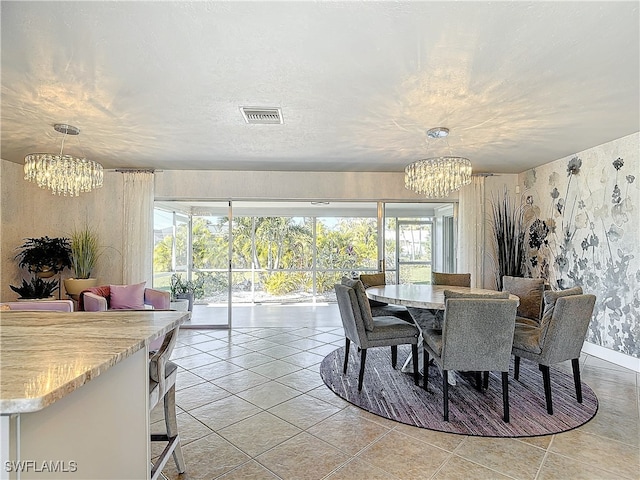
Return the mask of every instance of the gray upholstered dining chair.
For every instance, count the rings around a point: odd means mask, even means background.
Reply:
[[[183,456],[177,422],[175,398],[175,386],[178,368],[176,364],[169,360],[177,340],[178,327],[166,334],[159,347],[156,351],[150,351],[149,358],[149,412],[162,400],[163,401],[164,415],[166,434],[151,434],[151,442],[162,442],[166,443],[164,450],[152,466],[150,480],[161,478],[162,469],[172,454],[174,459],[178,473],[184,473],[186,469],[185,461]]]
[[[536,326],[540,326],[542,316],[543,300],[543,295],[546,287],[544,279],[538,278],[531,278],[508,276],[502,276],[502,290],[517,296],[520,300],[516,317],[516,323],[526,324]]]
[[[445,290],[445,309],[442,330],[423,330],[424,389],[427,390],[429,358],[430,354],[442,372],[443,402],[443,416],[445,421],[449,421],[448,374],[450,370],[475,372],[480,389],[480,372],[485,372],[484,386],[488,387],[488,371],[498,371],[502,372],[503,420],[509,422],[508,376],[515,323],[515,318],[518,301],[509,299],[507,292],[497,292],[491,295],[478,295],[472,296]]]
[[[412,307],[407,307],[408,312],[412,317],[421,327],[429,326],[429,328],[440,329],[442,324],[443,314],[442,310],[435,310]],[[470,287],[471,279],[470,273],[452,273],[432,272],[431,281],[431,285],[445,285],[463,287]]]
[[[345,354],[343,371],[346,375],[351,341],[360,349],[360,368],[358,380],[358,391],[362,389],[367,349],[374,347],[391,347],[392,359],[392,365],[395,369],[397,362],[397,345],[410,344],[412,349],[414,382],[418,386],[419,380],[417,347],[419,332],[417,327],[393,316],[386,316],[372,317],[362,283],[358,280],[354,280],[353,286],[342,284],[335,284],[336,295],[345,335]]]
[[[463,287],[471,287],[471,273],[454,273],[432,272],[431,279],[431,285],[443,285]]]
[[[576,395],[578,403],[582,403],[582,394],[579,364],[579,358],[585,338],[592,317],[596,296],[589,294],[583,294],[580,286],[561,291],[544,291],[544,301],[545,305],[541,323],[539,327],[523,324],[516,324],[512,352],[515,357],[514,370],[515,380],[519,378],[520,359],[524,358],[538,363],[543,377],[543,383],[547,412],[553,414],[550,373],[550,366],[571,359]]]
[[[372,314],[374,317],[379,316],[394,316],[409,323],[413,323],[413,319],[407,308],[399,305],[391,305],[387,303],[374,300],[368,299]],[[386,285],[386,280],[384,272],[373,274],[362,274],[358,277],[363,284],[366,291],[369,287]]]

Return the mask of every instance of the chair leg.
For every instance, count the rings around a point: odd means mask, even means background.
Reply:
[[[520,358],[521,357],[515,356],[514,363],[514,377],[517,381],[519,377],[520,362]]]
[[[361,349],[361,362],[359,375],[358,384],[358,391],[361,391],[363,382],[363,379],[365,367],[367,349]]]
[[[425,391],[428,390],[428,377],[429,357],[429,353],[427,349],[423,346],[423,388]]]
[[[475,371],[474,374],[476,385],[476,389],[479,391],[481,391],[482,387],[482,372],[478,371]]]
[[[549,366],[543,365],[539,365],[539,369],[541,370],[543,377],[543,381],[547,410],[548,414],[552,415],[553,413],[551,390],[550,373]]]
[[[167,435],[171,439],[176,438],[176,445],[173,451],[173,456],[177,469],[178,473],[184,473],[186,469],[186,464],[183,455],[180,442],[177,423],[175,397],[175,383],[167,392],[164,398],[164,413]]]
[[[503,418],[504,422],[509,423],[510,421],[509,403],[508,386],[508,372],[502,372],[502,385],[503,407]]]
[[[414,383],[417,387],[419,384],[419,377],[418,356],[418,349],[417,344],[413,344],[411,345],[412,351],[412,359],[414,374]]]
[[[580,359],[576,358],[572,360],[572,366],[574,381],[576,392],[577,402],[582,404],[582,396],[581,381],[579,364],[579,360]]]
[[[489,377],[489,373],[488,371],[484,371],[483,374],[483,387],[485,390],[488,389]]]
[[[397,346],[391,346],[392,362],[392,368],[394,368],[395,370],[397,363]]]
[[[346,337],[345,348],[345,354],[343,370],[343,374],[346,374],[347,370],[348,361],[350,346],[350,339]]]
[[[442,371],[443,385],[443,405],[444,421],[449,421],[449,416],[448,393],[448,373],[447,369]]]

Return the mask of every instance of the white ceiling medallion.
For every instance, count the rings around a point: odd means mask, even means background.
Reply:
[[[251,124],[284,124],[281,108],[275,107],[239,107],[246,123]]]

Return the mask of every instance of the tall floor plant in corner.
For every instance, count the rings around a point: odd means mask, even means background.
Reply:
[[[503,275],[522,277],[526,271],[526,246],[525,242],[526,228],[523,206],[515,201],[505,188],[502,196],[491,195],[491,213],[490,224],[493,234],[493,250],[492,255],[494,262],[496,278],[496,286],[498,290],[502,290],[502,279]]]
[[[93,287],[97,284],[97,279],[90,277],[93,271],[100,255],[100,248],[96,231],[87,226],[75,230],[70,236],[71,246],[72,269],[76,278],[72,278],[64,280],[65,289],[69,295],[78,295],[82,290]]]

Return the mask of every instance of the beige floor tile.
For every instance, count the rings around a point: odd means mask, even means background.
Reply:
[[[225,428],[219,430],[216,432],[226,439],[231,443],[252,457],[254,457],[299,434],[302,430],[283,420],[267,412],[263,412]]]
[[[429,444],[438,447],[447,451],[452,452],[458,447],[465,437],[461,435],[451,434],[403,424],[396,424],[394,430],[395,430],[408,436]]]
[[[553,439],[554,435],[547,435],[543,436],[527,437],[518,438],[517,440],[546,450],[549,446]]]
[[[231,396],[205,405],[192,410],[189,413],[214,431],[236,423],[263,411],[260,408],[236,396]]]
[[[186,370],[210,364],[216,363],[220,361],[220,359],[212,355],[201,352],[201,353],[194,355],[189,356],[174,360],[175,363],[181,367]]]
[[[201,353],[201,351],[194,347],[189,345],[183,345],[179,346],[176,346],[173,351],[171,357],[172,360],[197,354]]]
[[[342,466],[337,470],[326,477],[326,480],[403,480],[404,477],[398,477],[365,462],[355,457],[353,460]]]
[[[269,480],[273,479],[276,480],[279,478],[257,462],[252,460],[229,472],[219,477],[219,480]]]
[[[620,399],[614,399],[601,395],[599,398],[599,408],[595,417],[581,428],[581,431],[597,435],[638,447],[640,447],[640,419],[638,418],[637,409],[628,405],[628,401],[626,402]]]
[[[222,359],[227,360],[238,356],[245,355],[252,352],[251,350],[233,344],[229,344],[225,346],[208,352],[213,355]]]
[[[323,440],[348,454],[353,456],[389,432],[389,428],[383,426],[361,417],[348,410],[343,410],[308,429],[307,432]],[[349,425],[349,428],[344,428],[345,425]]]
[[[329,354],[334,351],[338,348],[335,344],[331,343],[332,344],[321,345],[323,346],[313,348],[307,351],[326,357]],[[341,340],[342,344],[343,340]]]
[[[268,409],[269,412],[302,429],[306,429],[314,425],[338,412],[340,409],[319,399],[304,394]]]
[[[494,480],[507,480],[513,478],[495,471],[462,458],[456,455],[452,455],[445,463],[435,475],[433,478],[439,480],[485,480],[489,479]]]
[[[503,438],[467,437],[455,451],[456,455],[504,474],[520,479],[534,479],[545,455],[545,450],[515,439]]]
[[[297,337],[299,338],[294,339],[290,342],[282,343],[301,350],[306,350],[310,349],[324,345],[324,343],[319,341],[308,338],[303,338]]]
[[[323,401],[341,409],[353,405],[348,402],[344,400],[330,390],[322,383],[322,385],[315,388],[306,392],[310,396]]]
[[[227,361],[219,360],[219,361],[206,365],[190,368],[189,372],[198,376],[208,381],[215,380],[219,378],[224,377],[233,373],[242,372],[244,369]]]
[[[210,480],[218,477],[225,473],[230,471],[250,460],[248,456],[218,435],[214,433],[182,447],[186,465],[186,472],[179,476],[174,461],[170,458],[162,472],[171,480]]]
[[[178,390],[191,386],[205,382],[206,380],[199,376],[189,371],[183,369],[179,369],[176,379],[176,390]]]
[[[227,345],[227,342],[219,340],[214,339],[210,339],[205,342],[200,342],[196,344],[192,344],[193,347],[205,353],[211,353],[211,352],[224,347]]]
[[[294,389],[276,382],[268,382],[238,393],[237,396],[265,410],[303,394]]]
[[[292,346],[282,345],[277,345],[277,346],[270,348],[265,349],[261,351],[261,353],[277,359],[281,359],[287,356],[292,355],[301,351],[303,351]]]
[[[238,393],[261,384],[268,382],[268,378],[247,370],[243,370],[223,377],[217,378],[211,381],[220,387],[232,393]]]
[[[239,356],[228,359],[229,362],[242,367],[246,369],[258,366],[273,361],[272,357],[263,354],[255,351]]]
[[[435,473],[451,454],[445,451],[395,431],[391,431],[379,440],[358,455],[358,458],[366,463],[370,464],[402,479],[421,479],[430,478]]]
[[[590,434],[579,429],[555,435],[554,439],[549,448],[550,452],[559,454],[598,468],[615,473],[622,477],[637,480],[640,472],[640,451],[637,447],[615,441],[608,438]]]
[[[277,378],[277,382],[286,385],[303,393],[309,392],[309,391],[321,386],[326,390],[328,390],[325,386],[321,378],[318,374],[307,369],[301,369],[294,372]]]
[[[592,480],[620,480],[620,475],[605,471],[593,466],[580,461],[564,457],[550,452],[546,457],[536,480],[565,480],[569,479]]]
[[[248,369],[251,371],[259,374],[271,379],[275,379],[297,371],[301,370],[301,367],[292,364],[281,360],[274,360]]]
[[[302,433],[266,452],[254,459],[284,480],[308,480],[321,479],[349,460],[348,456],[325,442],[307,433]]]
[[[309,352],[308,350],[303,352],[297,353],[286,357],[282,360],[288,362],[301,367],[307,368],[313,365],[320,364],[324,358],[324,356]]]
[[[206,404],[212,402],[222,399],[231,395],[228,391],[224,390],[209,382],[206,382],[182,389],[176,392],[176,404],[183,410],[188,411]]]

